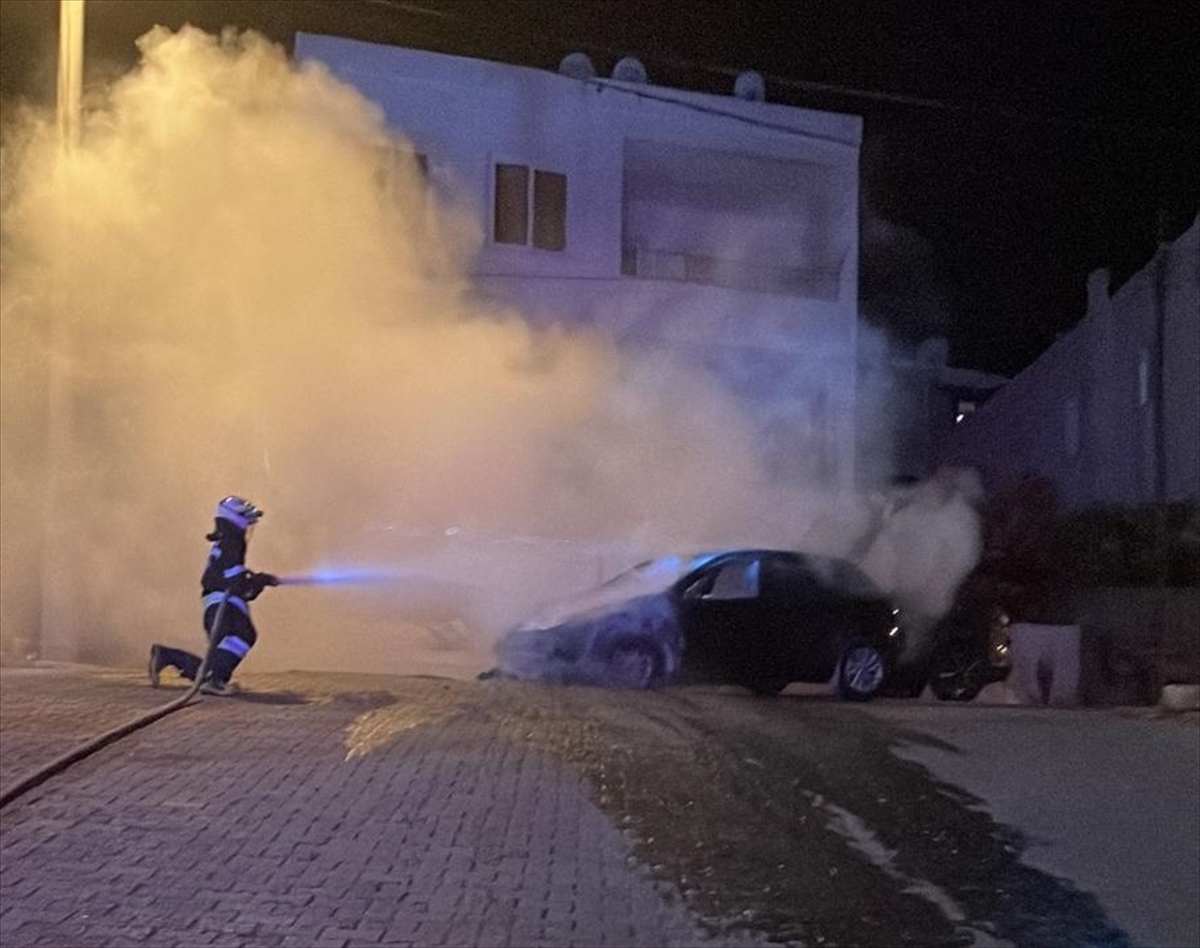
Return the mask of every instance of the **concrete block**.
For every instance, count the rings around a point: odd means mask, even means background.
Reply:
[[[1200,684],[1167,684],[1162,689],[1159,705],[1163,710],[1175,712],[1195,711],[1200,709]]]
[[[1072,706],[1078,704],[1080,675],[1080,627],[1076,625],[1051,625],[1028,623],[1014,623],[1010,628],[1013,667],[1008,683],[1013,694],[1023,703],[1039,705]]]

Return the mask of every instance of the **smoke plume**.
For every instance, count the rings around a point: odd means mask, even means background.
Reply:
[[[492,640],[521,610],[668,548],[757,543],[848,554],[877,525],[871,502],[777,482],[767,475],[743,405],[712,379],[661,354],[635,356],[594,333],[534,328],[516,312],[480,302],[467,279],[475,225],[426,190],[415,165],[389,181],[391,200],[381,200],[380,155],[398,144],[375,107],[316,65],[297,66],[260,35],[157,29],[142,37],[140,68],[114,83],[84,117],[81,147],[64,154],[48,117],[32,115],[5,133],[3,249],[3,561],[5,642],[40,640],[43,656],[118,663],[137,660],[152,640],[202,649],[198,592],[213,504],[229,492],[246,496],[268,511],[250,543],[249,565],[286,576],[324,569],[419,566],[420,580],[268,590],[255,606],[261,641],[250,660],[259,668],[313,667],[385,671],[484,665]]]

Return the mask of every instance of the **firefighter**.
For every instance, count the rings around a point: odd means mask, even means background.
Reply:
[[[230,680],[235,669],[256,642],[256,632],[250,616],[249,602],[256,598],[266,586],[278,585],[279,579],[270,573],[250,571],[244,564],[249,531],[264,513],[252,503],[237,496],[229,496],[218,502],[215,513],[215,529],[205,538],[213,543],[201,581],[204,628],[212,645],[210,662],[199,691],[212,695],[226,695],[232,692]],[[185,650],[154,643],[150,651],[148,671],[151,685],[157,688],[161,671],[174,666],[185,679],[194,681],[203,662],[202,658]],[[219,615],[221,628],[213,630]]]

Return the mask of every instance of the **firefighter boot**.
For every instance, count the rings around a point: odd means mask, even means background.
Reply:
[[[160,683],[160,672],[168,665],[163,659],[162,651],[159,645],[155,644],[151,646],[148,664],[148,676],[151,687],[158,688]]]

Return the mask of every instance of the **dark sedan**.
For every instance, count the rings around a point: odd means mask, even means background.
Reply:
[[[845,561],[780,550],[738,549],[687,557],[673,556],[646,561],[596,589],[559,604],[504,636],[499,649],[501,664],[493,673],[509,677],[641,688],[680,682],[734,683],[770,695],[794,682],[823,683],[835,680],[840,694],[850,700],[868,700],[880,690],[902,647],[897,610],[857,568]]]

